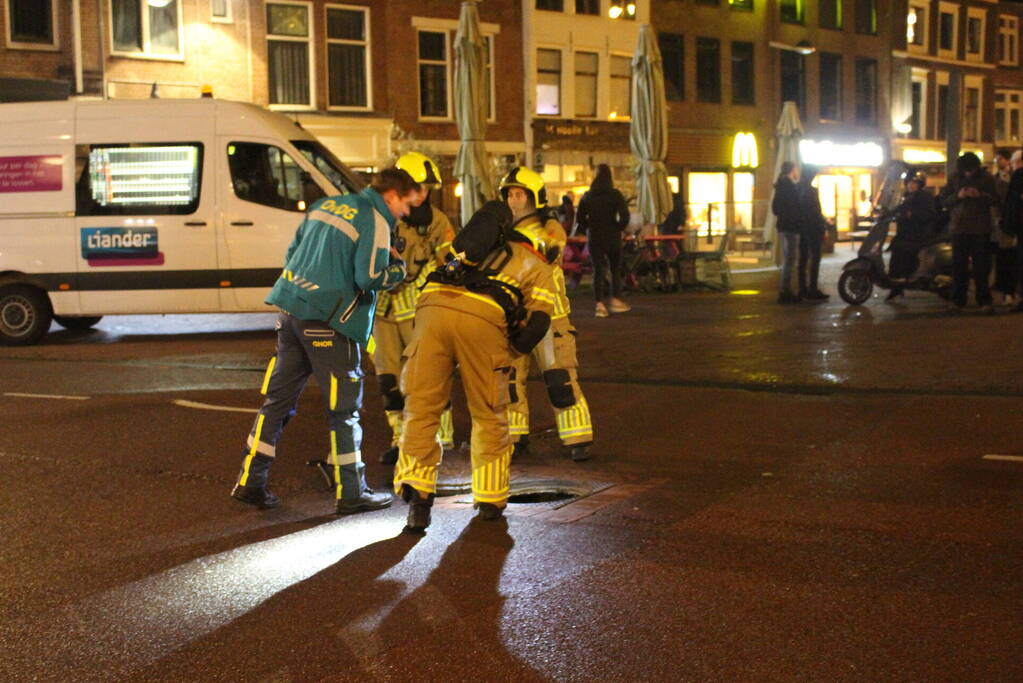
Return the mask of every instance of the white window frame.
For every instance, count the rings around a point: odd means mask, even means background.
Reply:
[[[919,137],[915,138],[911,138],[904,136],[908,139],[923,140],[927,139],[925,136],[929,122],[928,116],[930,112],[929,104],[928,71],[923,69],[919,69],[913,68],[911,74],[911,83],[921,83],[921,110],[919,119],[923,128],[921,131],[917,131]],[[909,96],[912,97],[912,92]]]
[[[422,27],[417,27],[415,44],[416,56],[417,108],[417,117],[419,121],[436,122],[449,122],[454,121],[453,92],[453,59],[452,38],[450,30],[442,28]],[[421,107],[421,80],[419,76],[421,64],[439,65],[443,64],[445,68],[446,96],[446,108],[447,114],[443,116],[427,116],[422,114]],[[442,63],[435,60],[424,60],[420,58],[419,49],[419,35],[424,32],[443,34],[445,43],[445,58]]]
[[[1007,136],[1010,132],[1010,111],[1015,110],[1018,116],[1018,127],[1019,137],[1014,140],[1010,137],[1000,138],[995,138],[996,145],[1014,146],[1018,147],[1023,139],[1023,90],[1013,89],[997,89],[994,94],[995,98],[994,107],[996,122],[998,117],[998,112],[1002,111],[1005,115],[1005,131]],[[1003,103],[999,104],[997,100],[998,96],[1003,96]],[[1018,99],[1014,104],[1010,99],[1014,96]],[[997,132],[997,124],[994,131]]]
[[[227,13],[224,17],[219,17],[213,14],[212,1],[210,5],[210,15],[212,23],[233,23],[233,10],[232,6],[233,0],[225,0],[225,4]]]
[[[176,0],[178,19],[178,53],[174,55],[155,54],[150,51],[150,45],[149,14],[146,10],[147,4],[146,0],[140,0],[140,28],[142,40],[142,49],[138,51],[119,51],[114,48],[114,39],[112,2],[106,2],[109,31],[109,37],[110,55],[121,57],[144,60],[181,62],[185,62],[185,53],[184,38],[185,28],[183,14],[183,6],[184,0]]]
[[[947,58],[956,59],[958,54],[959,22],[959,5],[954,3],[940,2],[938,7],[936,40],[937,42],[937,52],[938,56]],[[941,14],[951,14],[953,18],[952,33],[952,49],[943,49],[941,46]]]
[[[5,24],[7,28],[5,32],[6,46],[10,49],[26,50],[47,51],[51,52],[60,50],[59,41],[59,21],[57,9],[57,0],[50,0],[51,11],[52,39],[52,43],[27,43],[13,40],[12,32],[13,26],[11,18],[10,7],[11,0],[3,0]]]
[[[573,64],[572,92],[573,107],[572,118],[592,120],[600,120],[600,68],[601,58],[600,51],[596,49],[583,47],[572,50]],[[592,116],[580,116],[576,110],[576,87],[577,89],[576,77],[578,73],[575,61],[576,54],[582,54],[595,55],[597,63],[595,77],[594,107],[593,108],[594,112]]]
[[[999,17],[999,28],[998,32],[999,38],[997,60],[999,64],[1011,66],[1017,66],[1019,63],[1019,18],[1014,15],[1001,14]],[[1002,48],[1011,39],[1011,53],[1008,58],[1003,59]]]
[[[914,30],[915,34],[922,36],[923,40],[921,44],[910,43],[907,38],[907,51],[919,53],[927,53],[929,46],[929,26],[928,21],[930,14],[930,3],[925,0],[911,0],[908,8],[917,10],[916,16],[917,20]],[[907,23],[909,14],[907,10]]]
[[[492,107],[487,119],[488,123],[495,123],[497,119],[496,87],[494,75],[496,52],[496,38],[501,30],[501,25],[489,22],[481,22],[480,27],[481,36],[488,39],[490,47],[490,92]],[[450,78],[453,79],[454,61],[454,40],[458,26],[459,20],[430,17],[412,16],[411,25],[418,30],[446,31],[451,34],[449,38],[452,49],[451,69],[452,73]],[[450,109],[453,118],[453,104]],[[418,56],[418,43],[416,47]],[[418,81],[418,70],[416,76]]]
[[[325,44],[325,57],[327,98],[326,102],[328,111],[371,111],[373,107],[373,92],[371,40],[370,7],[330,3],[324,5],[323,28]],[[351,106],[330,106],[330,67],[329,48],[330,44],[361,45],[365,47],[365,64],[367,93],[366,98],[367,105],[363,107]],[[364,18],[365,41],[331,38],[327,35],[329,24],[328,15],[330,9],[338,9],[363,12]]]
[[[533,59],[533,70],[532,117],[544,119],[552,119],[567,118],[565,103],[567,99],[566,76],[566,50],[560,46],[540,43],[535,45]],[[560,52],[559,93],[559,112],[555,114],[541,114],[537,112],[536,89],[539,80],[538,76],[539,72],[539,50],[548,50]]]
[[[967,12],[967,32],[966,36],[967,40],[964,41],[964,52],[966,60],[971,61],[984,61],[984,57],[986,48],[986,21],[987,11],[981,8],[968,7]],[[980,29],[979,33],[980,41],[978,52],[969,52],[968,29],[970,19],[979,19],[980,23]]]
[[[608,62],[607,75],[608,109],[607,120],[614,121],[631,121],[631,88],[633,76],[631,70],[631,61],[633,54],[622,52],[611,51],[608,56]],[[615,57],[622,58],[627,58],[630,62],[629,77],[629,106],[630,108],[629,115],[625,116],[616,115],[614,119],[610,118],[612,103],[611,99],[613,92],[612,84],[615,78],[612,67]],[[722,99],[724,99],[724,84],[723,76],[720,80],[722,91]]]
[[[965,118],[967,99],[967,89],[976,89],[978,93],[977,119],[976,122],[976,135],[974,139],[968,139],[965,129],[961,131],[961,141],[964,143],[981,144],[983,140],[984,90],[984,77],[964,75],[962,84],[961,103],[961,110],[960,115],[961,119],[965,124]]]
[[[269,26],[266,27],[265,39],[268,49],[270,40],[284,42],[303,42],[308,44],[309,105],[293,104],[268,104],[269,109],[275,111],[315,111],[317,98],[315,62],[315,46],[314,41],[315,31],[315,18],[312,2],[297,0],[268,0],[263,3],[263,16],[267,14],[266,9],[268,5],[285,5],[302,6],[307,9],[309,21],[309,35],[304,38],[293,36],[285,36],[269,33]],[[269,60],[266,64],[267,83],[269,87]]]

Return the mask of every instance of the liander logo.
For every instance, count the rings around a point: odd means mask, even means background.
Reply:
[[[81,247],[82,257],[87,260],[102,259],[150,259],[158,256],[158,238],[157,229],[152,227],[98,227],[98,228],[81,228]]]

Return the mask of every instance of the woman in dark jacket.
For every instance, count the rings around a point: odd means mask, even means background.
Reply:
[[[818,171],[816,166],[804,165],[797,188],[799,193],[803,226],[800,240],[798,269],[799,287],[798,296],[810,300],[826,300],[829,296],[820,290],[818,285],[822,245],[825,235],[830,225],[823,215],[818,190],[811,184]]]
[[[576,216],[578,227],[587,231],[589,252],[593,266],[593,278],[597,317],[607,317],[609,311],[617,313],[629,311],[631,307],[619,299],[622,289],[622,232],[629,223],[629,210],[623,195],[613,186],[611,172],[607,164],[599,164],[589,190],[585,193],[580,201]],[[609,266],[611,281],[610,296],[607,291],[607,279]]]
[[[799,194],[796,184],[798,177],[798,168],[794,162],[786,161],[782,163],[779,176],[774,188],[775,193],[772,203],[772,210],[777,218],[776,226],[782,255],[780,289],[778,302],[782,304],[795,303],[802,300],[792,290],[791,286],[793,273],[798,259],[800,238],[802,231],[802,211]]]

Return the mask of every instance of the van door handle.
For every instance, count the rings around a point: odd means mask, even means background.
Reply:
[[[186,226],[195,227],[203,227],[208,224],[204,221],[190,221],[185,223]]]
[[[233,226],[252,226],[255,224],[251,221],[235,221],[230,223]]]

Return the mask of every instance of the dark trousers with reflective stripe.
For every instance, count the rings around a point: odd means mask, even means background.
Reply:
[[[322,322],[301,320],[282,312],[277,320],[277,351],[264,379],[263,392],[266,397],[250,433],[239,483],[248,486],[265,486],[266,473],[254,471],[251,465],[258,454],[275,458],[277,445],[285,425],[296,413],[298,399],[311,375],[315,376],[324,400],[330,431],[330,452],[327,461],[335,468],[336,496],[347,499],[360,497],[365,489],[364,470],[360,452],[362,435],[358,412],[362,405],[363,377],[360,361],[361,348],[358,343],[338,333]]]

